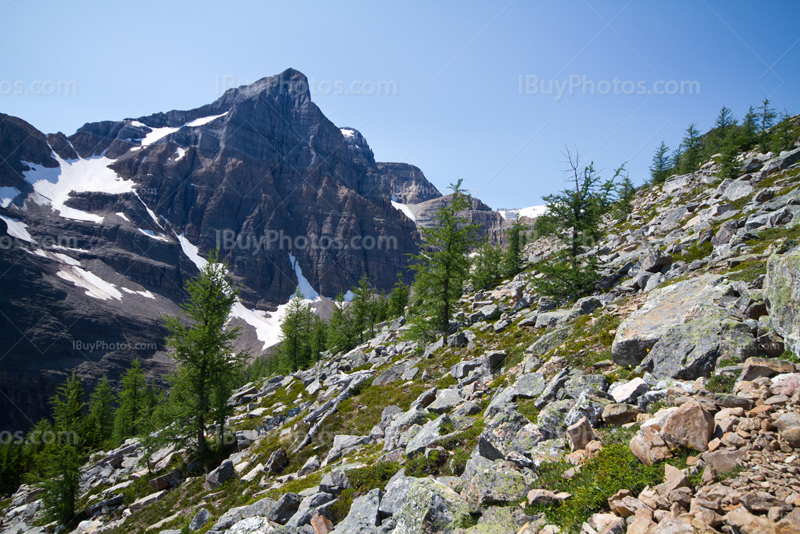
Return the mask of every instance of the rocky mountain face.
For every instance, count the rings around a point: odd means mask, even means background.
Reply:
[[[61,133],[45,135],[18,118],[0,115],[0,281],[0,327],[4,356],[1,370],[0,429],[23,430],[47,413],[46,400],[69,372],[77,371],[90,387],[102,374],[113,378],[138,357],[152,377],[162,377],[169,364],[163,353],[162,313],[178,314],[186,280],[196,275],[207,253],[216,249],[242,291],[232,322],[245,328],[242,344],[257,353],[277,340],[281,306],[300,285],[309,299],[324,300],[350,288],[366,273],[377,289],[390,289],[419,245],[415,223],[392,205],[392,190],[413,186],[411,190],[435,191],[416,167],[377,163],[365,140],[357,147],[312,103],[304,74],[291,70],[230,91],[213,103],[188,111],[173,111],[132,119],[86,124],[69,137]]]
[[[507,220],[500,213],[495,211],[477,198],[470,197],[471,208],[459,213],[459,215],[480,226],[480,234],[491,242],[497,244],[506,244],[505,231],[512,226],[514,220]],[[419,227],[430,228],[438,224],[436,214],[440,208],[450,202],[453,194],[450,194],[408,206],[415,216],[416,222]]]
[[[217,533],[481,533],[553,534],[558,532],[663,534],[668,533],[800,533],[800,370],[797,355],[800,327],[796,296],[800,285],[800,148],[780,155],[744,154],[740,178],[721,181],[712,161],[697,171],[639,191],[626,221],[605,220],[606,238],[592,251],[605,270],[597,293],[573,303],[559,303],[535,293],[530,269],[491,290],[465,293],[453,325],[456,332],[424,347],[406,338],[405,317],[379,327],[377,336],[347,354],[329,354],[311,369],[247,384],[230,398],[237,411],[227,422],[237,437],[236,452],[210,473],[175,467],[177,451],[167,447],[153,454],[154,473],[150,475],[136,462],[145,455],[139,441],[131,440],[118,450],[98,454],[82,468],[82,534],[144,530],[173,533],[183,527]],[[19,534],[30,533],[41,503],[35,489],[22,486],[4,511],[3,527]],[[554,241],[540,240],[527,247],[528,261],[539,261],[557,248]],[[146,475],[150,483],[132,485]]]

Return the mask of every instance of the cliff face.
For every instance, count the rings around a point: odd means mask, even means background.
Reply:
[[[305,75],[291,70],[230,91],[211,104],[192,110],[161,113],[135,119],[89,123],[68,137],[61,133],[46,135],[20,119],[0,116],[0,273],[0,301],[3,363],[0,384],[7,397],[0,400],[0,428],[23,429],[47,413],[46,398],[73,369],[86,379],[88,388],[103,374],[114,378],[136,358],[141,358],[151,376],[161,376],[170,364],[163,351],[162,313],[178,313],[186,280],[197,274],[202,257],[216,249],[241,288],[241,305],[235,310],[233,322],[245,327],[243,341],[257,353],[276,341],[279,322],[275,309],[288,300],[298,285],[306,288],[306,296],[333,296],[354,286],[365,273],[378,289],[389,289],[418,247],[419,236],[413,222],[391,205],[392,174],[380,170],[365,139],[358,151],[311,100]]]
[[[506,244],[505,231],[512,226],[513,220],[505,220],[500,213],[492,210],[489,206],[476,198],[470,197],[471,208],[458,214],[471,222],[478,224],[481,228],[481,235],[487,237],[490,242],[497,244]],[[418,226],[427,228],[437,225],[436,214],[439,209],[451,201],[452,194],[437,198],[409,206],[415,217]]]

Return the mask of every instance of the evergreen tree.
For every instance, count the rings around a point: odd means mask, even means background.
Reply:
[[[758,143],[758,116],[755,110],[751,105],[740,127],[737,132],[737,138],[736,140],[738,149],[742,151],[748,151]]]
[[[388,310],[389,318],[395,318],[403,315],[409,300],[409,288],[403,281],[402,273],[397,272],[397,281],[388,298]]]
[[[487,239],[478,249],[472,261],[472,265],[471,269],[473,286],[474,290],[481,290],[493,288],[501,281],[501,264],[503,257],[503,252],[499,247],[488,242]]]
[[[636,190],[627,172],[625,171],[624,164],[615,171],[615,177],[621,177],[621,181],[617,184],[616,189],[617,202],[615,203],[614,215],[617,220],[624,220],[632,211],[632,203]]]
[[[172,405],[178,426],[190,429],[196,437],[198,455],[205,458],[208,453],[206,430],[210,418],[213,419],[215,408],[212,395],[223,396],[226,389],[231,389],[233,382],[230,377],[236,375],[241,355],[234,353],[231,346],[240,334],[240,327],[226,328],[232,307],[236,301],[238,292],[226,274],[226,266],[218,262],[216,253],[209,253],[206,264],[201,270],[198,278],[188,281],[186,288],[190,299],[180,307],[191,324],[186,325],[177,316],[165,316],[165,325],[170,332],[167,342],[171,355],[179,364],[177,373],[172,377],[173,387],[180,382],[179,394]]]
[[[327,349],[333,353],[346,352],[354,348],[357,344],[354,330],[351,326],[351,319],[349,311],[344,302],[344,295],[340,292],[333,304],[333,310],[332,317],[329,323],[326,343]]]
[[[145,424],[144,420],[148,415],[146,408],[147,381],[139,360],[134,360],[131,367],[123,376],[121,380],[121,390],[118,395],[118,407],[115,413],[113,432],[114,441],[119,445],[130,437],[137,436],[143,432]]]
[[[710,132],[706,135],[702,158],[705,159],[710,158],[716,154],[721,152],[729,139],[735,137],[737,129],[737,123],[730,108],[723,106],[719,114],[715,120],[714,126]]]
[[[432,332],[447,334],[450,320],[463,289],[463,283],[469,276],[469,260],[467,256],[477,237],[478,227],[459,214],[471,205],[461,188],[462,179],[452,186],[453,193],[449,201],[438,210],[436,227],[430,228],[421,228],[424,245],[423,252],[415,256],[412,268],[415,272],[414,299],[412,306],[413,323],[417,336],[427,339]]]
[[[80,480],[80,468],[83,462],[81,433],[84,427],[84,411],[83,392],[80,378],[73,373],[72,377],[59,387],[52,401],[54,417],[55,436],[46,447],[42,454],[45,467],[44,472],[45,478],[42,484],[44,491],[43,503],[48,519],[66,524],[75,520],[75,507],[78,495]]]
[[[777,116],[774,109],[770,108],[770,104],[769,99],[764,99],[761,106],[757,109],[761,110],[758,117],[759,123],[759,131],[758,135],[759,139],[759,144],[761,153],[766,153],[770,147],[770,129],[773,125],[774,121]]]
[[[685,174],[693,172],[697,170],[701,162],[700,141],[700,135],[693,122],[685,131],[685,135],[682,141],[681,172]]]
[[[370,334],[374,334],[373,329],[374,325],[373,320],[373,316],[372,293],[369,280],[367,276],[363,275],[358,284],[353,298],[351,302],[352,325],[359,344],[365,342],[364,332],[370,329]]]
[[[797,139],[797,134],[795,133],[790,115],[784,110],[781,116],[781,120],[776,126],[772,135],[772,142],[771,151],[777,154],[785,150],[791,150],[794,146],[794,144]]]
[[[719,176],[723,178],[736,178],[740,173],[740,164],[736,159],[739,153],[739,146],[735,135],[730,135],[721,146],[721,156],[718,162]]]
[[[318,316],[314,315],[310,338],[310,363],[312,364],[318,362],[321,357],[321,353],[326,350],[327,332],[328,328],[326,322]]]
[[[512,226],[506,233],[508,244],[507,248],[503,254],[501,267],[503,276],[507,278],[512,278],[522,271],[523,267],[523,251],[526,241],[525,227],[521,222],[518,213]]]
[[[662,139],[662,141],[653,157],[652,163],[650,167],[651,183],[656,184],[662,184],[670,174],[670,172],[675,165],[675,163],[670,161],[668,156],[669,148]]]
[[[574,156],[567,152],[568,161],[572,175],[572,186],[556,194],[543,197],[547,204],[548,211],[536,220],[536,230],[542,236],[553,235],[559,238],[566,246],[564,250],[545,261],[537,263],[535,268],[546,276],[541,279],[535,279],[534,282],[541,293],[561,299],[573,299],[592,291],[598,278],[594,256],[585,261],[579,258],[588,247],[593,246],[602,235],[601,220],[605,212],[605,188],[600,189],[600,179],[591,164],[581,170],[579,154]]]
[[[287,308],[281,327],[280,345],[278,349],[278,353],[282,368],[288,372],[294,372],[306,368],[309,363],[308,358],[309,352],[307,332],[309,319],[311,315],[307,305],[303,301],[303,295],[298,287]]]
[[[683,150],[681,145],[674,151],[673,151],[670,158],[672,167],[669,174],[673,174],[681,172],[681,170],[683,159]]]
[[[104,448],[105,444],[109,443],[113,435],[114,427],[114,411],[115,397],[113,388],[109,380],[104,376],[98,384],[90,397],[89,410],[89,414],[87,419],[86,440],[90,447],[95,448]]]

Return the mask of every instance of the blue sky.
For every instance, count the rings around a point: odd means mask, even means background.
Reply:
[[[467,188],[496,209],[541,204],[541,196],[562,188],[565,145],[578,150],[607,176],[624,161],[637,185],[646,179],[653,152],[662,139],[674,149],[691,121],[705,132],[724,104],[739,117],[768,96],[777,108],[800,113],[797,87],[800,80],[799,2],[690,1],[558,1],[433,2],[404,0],[368,1],[242,1],[34,2],[11,0],[0,8],[0,111],[21,117],[43,131],[72,133],[85,122],[136,117],[160,111],[193,108],[215,100],[227,85],[247,83],[292,67],[304,72],[317,87],[313,99],[336,125],[358,128],[370,143],[378,161],[402,161],[418,165],[440,190],[462,177]]]

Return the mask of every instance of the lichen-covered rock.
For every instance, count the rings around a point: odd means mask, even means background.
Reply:
[[[547,383],[544,374],[540,373],[529,373],[523,375],[518,378],[514,385],[518,397],[529,399],[532,398],[537,398],[544,390]]]
[[[581,393],[567,414],[564,420],[564,426],[570,426],[574,424],[584,417],[588,420],[589,424],[594,427],[598,425],[605,407],[614,402],[608,396],[601,391],[594,391],[589,389]]]
[[[367,494],[357,498],[353,501],[348,514],[344,520],[336,526],[333,532],[347,534],[375,534],[379,521],[380,488],[372,490]]]
[[[768,259],[766,276],[764,281],[763,292],[773,327],[784,339],[795,353],[800,352],[800,246],[782,254],[774,254]]]
[[[612,347],[612,358],[620,366],[636,366],[646,357],[647,353],[670,328],[683,324],[696,305],[710,302],[727,290],[727,286],[722,286],[722,276],[707,274],[700,277],[676,283],[653,291],[644,305],[621,323],[617,330]]]
[[[448,427],[452,428],[452,422],[446,413],[436,419],[425,424],[419,432],[414,437],[409,440],[405,450],[407,456],[411,458],[423,452],[430,445],[441,439],[444,435],[448,434]]]
[[[459,389],[452,388],[437,391],[436,398],[437,399],[426,408],[431,412],[441,414],[450,411],[464,401]]]
[[[501,461],[496,461],[486,467],[477,471],[470,480],[466,495],[467,501],[472,511],[479,511],[482,507],[492,504],[504,504],[522,501],[529,489],[524,476],[518,471],[507,466]]]
[[[538,429],[546,439],[552,439],[562,437],[564,434],[567,426],[565,422],[568,414],[576,401],[571,399],[565,399],[547,404],[539,413],[537,420]]]
[[[215,469],[206,477],[205,486],[209,491],[215,490],[222,486],[226,481],[236,476],[236,472],[233,463],[229,460],[225,460],[220,466]]]
[[[394,517],[397,523],[393,534],[427,534],[433,532],[445,534],[452,534],[457,530],[468,523],[470,519],[468,503],[451,488],[433,479],[416,479],[407,492],[407,496],[399,510],[395,513]]]

